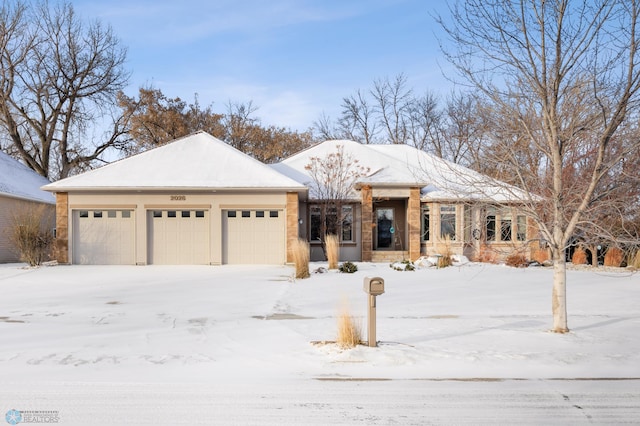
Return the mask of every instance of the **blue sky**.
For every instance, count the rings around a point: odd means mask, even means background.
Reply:
[[[91,0],[71,0],[77,13],[88,19],[97,18],[113,27],[116,34],[128,48],[128,67],[132,73],[127,94],[136,94],[139,86],[151,84],[169,96],[191,101],[197,91],[201,104],[214,103],[214,110],[223,112],[228,101],[252,102],[259,108],[256,114],[264,123],[306,131],[323,112],[333,118],[339,114],[341,99],[360,89],[370,89],[375,79],[405,74],[411,87],[419,94],[428,90],[446,96],[452,87],[443,74],[449,68],[438,48],[438,39],[442,34],[432,15],[436,13],[447,14],[445,1],[404,0],[173,0],[113,0],[106,2]]]

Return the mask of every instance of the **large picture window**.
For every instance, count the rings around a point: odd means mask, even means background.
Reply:
[[[496,213],[494,207],[488,207],[486,211],[487,211],[486,216],[486,241],[495,241],[496,237]]]
[[[440,237],[443,239],[449,238],[451,241],[456,239],[456,205],[442,205],[440,208]]]
[[[355,241],[355,237],[353,227],[353,205],[347,205],[341,206],[339,216],[337,206],[323,206],[316,204],[309,205],[309,238],[311,243],[320,242],[324,239],[323,233],[333,234],[338,235],[341,242],[351,242]]]

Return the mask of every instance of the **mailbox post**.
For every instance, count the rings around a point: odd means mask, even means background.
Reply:
[[[363,286],[363,290],[369,295],[368,312],[368,347],[377,347],[376,332],[376,296],[380,295],[384,293],[384,279],[377,277],[370,278],[365,276]]]

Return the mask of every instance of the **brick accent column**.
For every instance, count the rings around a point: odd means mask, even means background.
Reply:
[[[286,195],[286,263],[293,263],[293,258],[292,251],[293,243],[299,236],[298,228],[299,214],[299,205],[298,194],[295,192],[288,192]]]
[[[413,261],[420,257],[421,252],[420,231],[421,227],[420,220],[421,213],[420,196],[420,188],[411,188],[408,203],[408,225],[409,255],[409,259]]]
[[[56,260],[60,263],[65,264],[69,263],[69,234],[68,230],[69,226],[68,207],[68,193],[56,193],[56,238],[54,242],[53,255]]]
[[[373,209],[372,190],[371,186],[363,186],[361,190],[361,203],[362,215],[361,222],[362,254],[361,252],[362,261],[368,262],[372,261],[373,241]]]

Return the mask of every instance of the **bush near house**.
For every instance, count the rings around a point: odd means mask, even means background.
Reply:
[[[357,271],[358,270],[357,265],[349,261],[346,261],[338,268],[340,272],[345,273],[353,273]]]
[[[515,253],[506,257],[505,262],[506,265],[513,267],[519,267],[517,268],[527,267],[529,263],[527,259],[523,254]]]
[[[623,259],[623,253],[621,249],[614,247],[610,247],[607,251],[605,255],[604,262],[604,266],[610,266],[617,267],[621,266]]]
[[[580,265],[587,264],[587,254],[585,250],[581,247],[578,247],[574,252],[572,258],[572,263],[576,265]]]
[[[43,205],[26,206],[17,210],[14,214],[9,232],[9,237],[12,243],[16,248],[21,260],[27,263],[31,266],[36,266],[49,259],[50,255],[50,250],[53,240],[53,236],[50,230],[50,225],[53,221],[52,214],[48,207]]]

